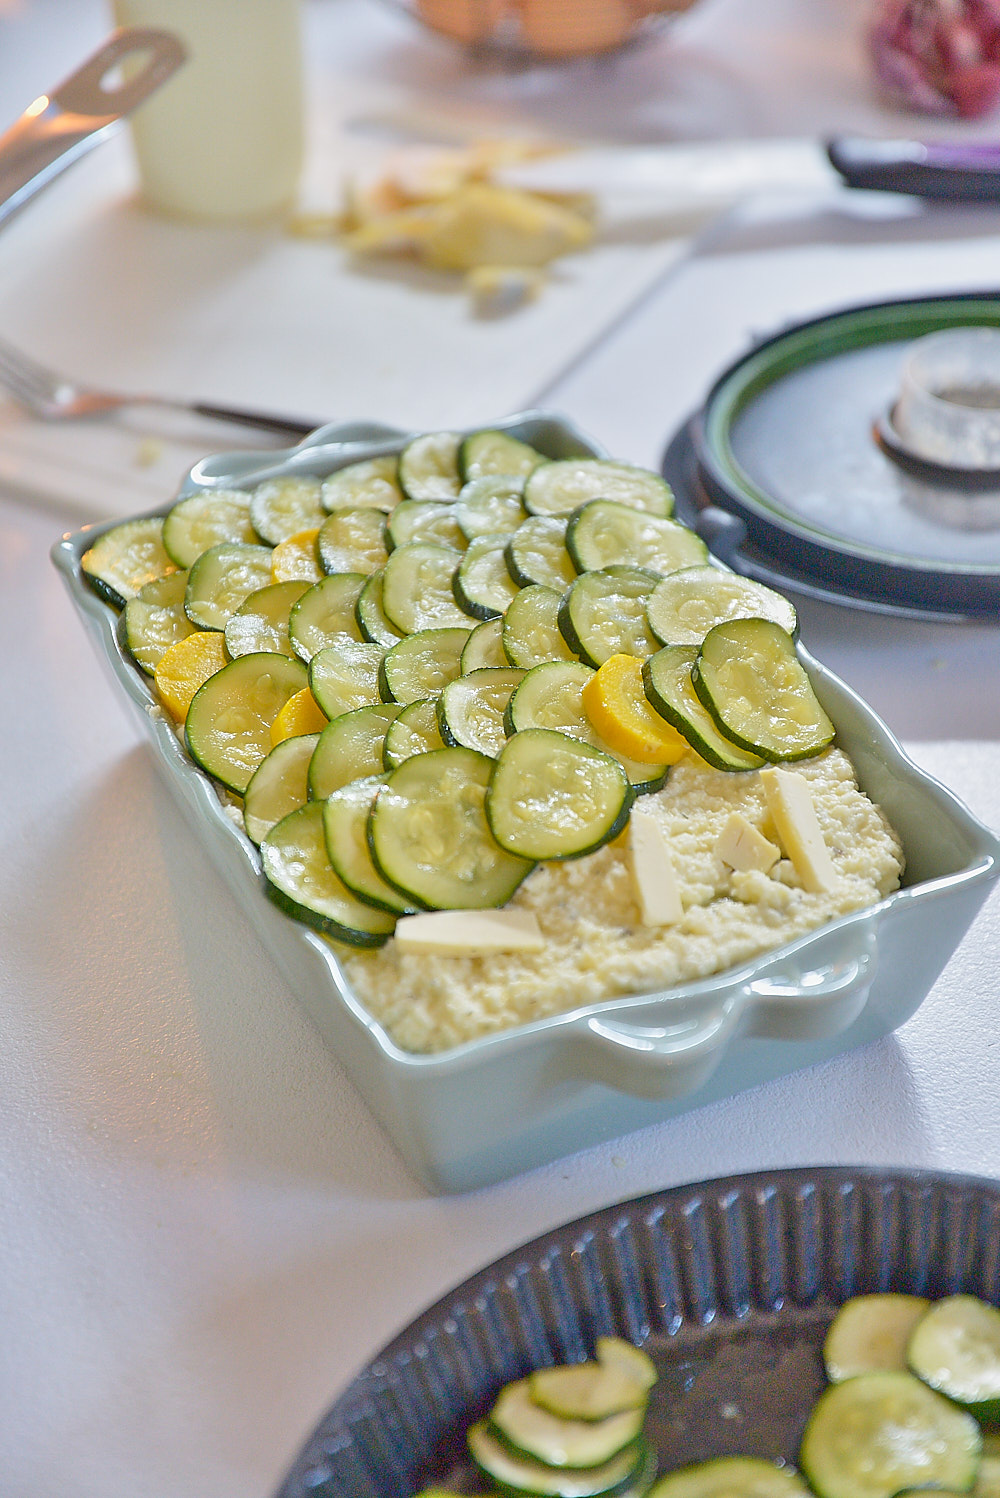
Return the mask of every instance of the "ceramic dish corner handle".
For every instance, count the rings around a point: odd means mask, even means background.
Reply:
[[[663,1024],[641,1024],[611,1015],[593,1015],[588,1019],[582,1036],[605,1080],[631,1094],[656,1098],[681,1097],[701,1087],[717,1067],[730,1039],[739,1030],[743,1035],[780,1040],[816,1040],[835,1035],[849,1027],[864,1008],[875,972],[877,958],[876,925],[870,911],[863,918],[835,927],[821,938],[807,940],[751,978],[677,998],[668,995],[655,1006],[664,1012]]]

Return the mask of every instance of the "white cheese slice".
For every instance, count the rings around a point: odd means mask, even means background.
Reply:
[[[784,849],[804,887],[811,892],[820,893],[833,889],[837,882],[837,874],[819,824],[809,784],[800,774],[771,767],[759,771],[767,806]]]
[[[509,951],[531,951],[544,949],[545,941],[534,912],[518,909],[468,910],[426,912],[400,918],[395,929],[395,940],[400,951],[436,955],[471,955]]]
[[[771,842],[741,812],[733,812],[727,821],[715,845],[715,853],[734,871],[768,871],[781,857],[780,849]]]
[[[633,808],[629,824],[629,841],[633,879],[642,914],[643,925],[654,926],[675,924],[683,918],[683,908],[667,836],[661,825],[650,813]]]

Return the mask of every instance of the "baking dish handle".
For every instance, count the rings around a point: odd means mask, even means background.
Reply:
[[[605,1014],[589,1016],[583,1033],[588,1046],[600,1049],[606,1077],[610,1059],[615,1083],[622,1090],[642,1097],[680,1097],[697,1089],[711,1076],[736,1030],[749,1037],[791,1041],[824,1039],[842,1032],[859,1016],[867,1000],[877,961],[876,926],[870,911],[864,919],[834,929],[818,942],[810,941],[777,961],[772,969],[733,984],[690,993],[679,1002],[670,994],[654,1004],[666,1016],[663,1024],[640,1024]]]

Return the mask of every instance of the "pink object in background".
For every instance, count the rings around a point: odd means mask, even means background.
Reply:
[[[957,116],[970,119],[986,115],[1000,103],[1000,0],[879,0],[868,36],[878,80],[899,104],[928,114]]]

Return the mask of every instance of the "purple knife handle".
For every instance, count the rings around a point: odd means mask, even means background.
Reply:
[[[987,143],[925,143],[909,140],[884,140],[837,136],[827,144],[827,153],[834,167],[851,187],[908,194],[921,197],[966,202],[1000,202],[1000,146]]]

